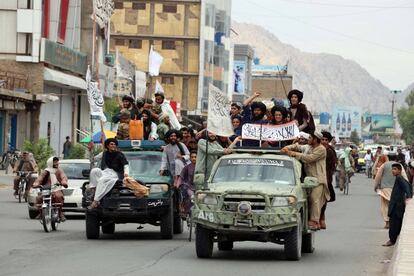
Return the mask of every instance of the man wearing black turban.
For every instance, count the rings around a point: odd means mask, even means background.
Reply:
[[[264,119],[264,117],[266,113],[266,105],[263,103],[258,101],[252,102],[255,99],[261,95],[259,92],[255,92],[255,93],[243,102],[243,108],[244,114],[242,122],[242,124],[248,123],[251,124],[266,124],[269,122],[268,121]],[[249,140],[245,139],[247,140],[243,140],[243,146],[259,147],[260,143],[261,142],[254,140]]]
[[[137,108],[134,103],[134,99],[130,96],[126,95],[122,97],[122,103],[120,109],[120,110],[117,114],[112,117],[112,122],[114,123],[118,123],[120,120],[122,111],[127,110],[131,113],[130,114],[131,119],[139,119],[142,117],[141,116]]]
[[[314,125],[311,125],[310,122],[311,116],[305,104],[302,103],[303,96],[303,92],[295,89],[289,92],[288,97],[290,104],[290,110],[292,114],[292,120],[296,120],[297,121],[299,130],[310,134],[315,130]]]

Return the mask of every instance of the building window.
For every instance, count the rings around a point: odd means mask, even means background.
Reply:
[[[174,77],[162,77],[161,82],[163,83],[161,84],[165,84],[169,85],[167,84],[171,85],[174,85]]]
[[[142,48],[142,40],[132,39],[130,40],[129,41],[129,48],[140,49]]]
[[[163,7],[163,12],[166,13],[177,13],[177,5],[168,5],[164,4]]]
[[[146,3],[135,3],[135,1],[132,5],[132,9],[137,10],[145,10],[146,8]]]
[[[162,49],[170,50],[174,50],[176,49],[175,42],[176,41],[167,40],[166,41],[162,41]]]
[[[123,2],[121,1],[116,1],[115,4],[115,9],[123,9]]]
[[[118,46],[124,46],[125,44],[124,39],[115,39],[115,45]]]

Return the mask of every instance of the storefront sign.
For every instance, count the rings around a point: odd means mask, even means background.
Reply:
[[[42,48],[41,61],[55,66],[64,69],[83,75],[85,75],[87,68],[87,55],[83,53],[79,52],[60,44],[51,41],[46,39],[42,39]]]
[[[10,110],[14,110],[15,108],[14,101],[3,101],[3,109]]]

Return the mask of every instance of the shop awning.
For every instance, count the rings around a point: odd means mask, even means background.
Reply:
[[[70,89],[81,89],[86,90],[86,81],[82,78],[65,73],[45,67],[44,70],[44,81],[50,82],[59,86],[65,86]]]

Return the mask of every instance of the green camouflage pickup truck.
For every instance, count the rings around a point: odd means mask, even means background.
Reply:
[[[253,151],[247,150],[224,156],[217,161],[207,182],[208,189],[197,191],[194,198],[194,206],[192,212],[192,219],[196,226],[196,253],[199,258],[208,258],[212,257],[214,241],[218,243],[218,250],[232,250],[234,242],[247,241],[271,242],[284,245],[285,257],[290,260],[300,260],[302,252],[307,253],[313,253],[314,233],[307,229],[308,214],[307,191],[318,185],[317,178],[307,176],[301,184],[301,164],[295,159],[275,151],[258,149]]]

